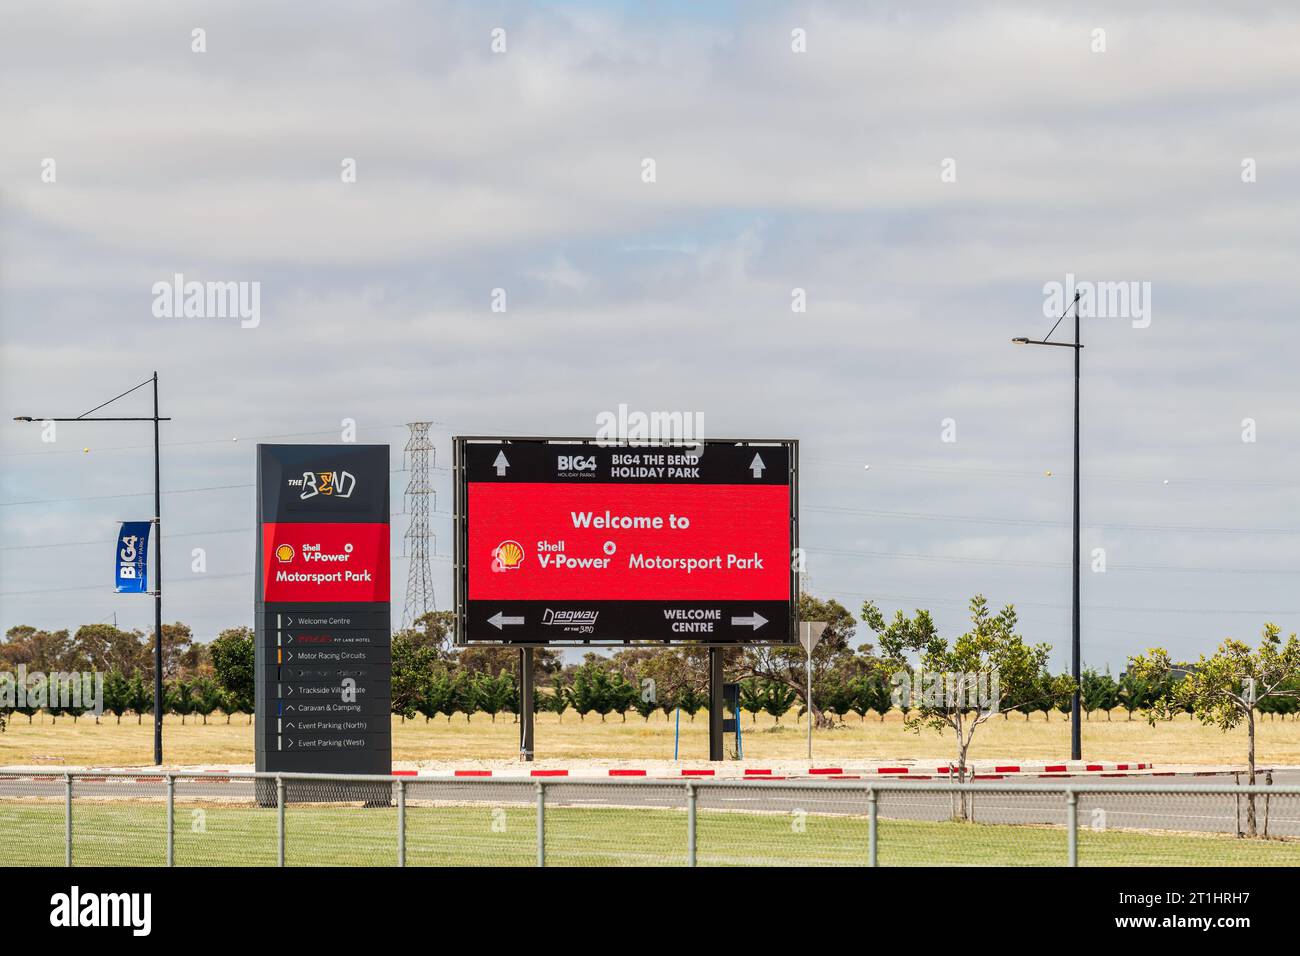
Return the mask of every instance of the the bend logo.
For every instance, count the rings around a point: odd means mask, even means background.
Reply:
[[[148,936],[151,931],[151,918],[152,898],[150,893],[82,893],[77,885],[73,885],[68,893],[56,893],[51,898],[50,926],[67,928],[86,927],[130,927],[135,937]]]
[[[507,540],[502,542],[491,551],[491,568],[493,572],[498,573],[519,569],[525,557],[524,549],[517,541]]]
[[[318,496],[341,498],[350,498],[356,484],[356,478],[346,471],[304,471],[301,479],[288,479],[288,487],[300,489],[299,499],[304,500]]]

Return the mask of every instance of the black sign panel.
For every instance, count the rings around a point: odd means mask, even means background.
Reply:
[[[709,441],[692,445],[642,445],[603,443],[585,439],[456,438],[455,442],[457,643],[605,645],[695,643],[718,645],[791,643],[795,640],[797,605],[797,441]]]
[[[389,506],[389,448],[381,445],[258,445],[258,534],[256,592],[256,768],[260,771],[360,773],[388,773],[391,769],[391,642]]]

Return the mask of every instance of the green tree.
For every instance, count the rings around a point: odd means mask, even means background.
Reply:
[[[768,680],[764,684],[764,690],[763,709],[775,719],[775,723],[779,725],[780,718],[785,715],[799,698],[798,694],[795,689],[782,682]]]
[[[205,675],[197,677],[192,683],[193,703],[193,712],[201,716],[204,726],[208,721],[208,717],[215,711],[222,707],[225,699],[225,693],[215,679]]]
[[[578,713],[580,720],[585,721],[585,716],[593,712],[600,713],[603,719],[610,709],[608,678],[605,667],[595,660],[590,660],[574,670],[571,683],[568,687],[568,704]]]
[[[826,622],[828,626],[812,654],[811,665],[814,688],[822,684],[828,672],[855,656],[852,642],[855,635],[856,621],[851,612],[833,599],[822,601],[807,593],[799,595],[799,620]],[[746,648],[742,660],[742,670],[746,675],[779,682],[794,691],[797,698],[802,700],[806,695],[808,656],[801,646],[777,645]],[[823,714],[814,698],[811,708],[817,726],[831,726],[831,719]]]
[[[1118,691],[1118,699],[1120,704],[1126,711],[1128,715],[1128,720],[1132,721],[1134,712],[1148,707],[1154,698],[1151,681],[1131,668],[1127,668],[1120,676]]]
[[[555,713],[562,723],[563,714],[568,707],[568,702],[564,687],[560,685],[555,685],[548,692],[540,688],[534,693],[538,711],[545,713]]]
[[[418,712],[428,693],[428,684],[438,659],[436,647],[428,642],[421,641],[412,631],[401,631],[393,636],[391,644],[390,687],[390,710],[404,720],[412,717]]]
[[[518,692],[514,675],[504,669],[495,678],[488,674],[479,674],[474,676],[471,686],[477,710],[488,713],[494,723],[497,714],[517,707],[517,698]]]
[[[1175,664],[1165,649],[1153,647],[1144,655],[1130,659],[1130,669],[1166,687],[1148,712],[1148,719],[1153,724],[1158,716],[1185,709],[1204,726],[1218,726],[1224,733],[1245,723],[1247,729],[1249,785],[1256,783],[1256,712],[1260,702],[1271,697],[1295,698],[1300,692],[1292,688],[1300,679],[1300,642],[1294,632],[1284,643],[1278,625],[1266,622],[1258,649],[1253,650],[1246,643],[1230,638],[1224,641],[1212,656],[1202,655],[1196,663]],[[1257,836],[1254,794],[1247,799],[1247,836]],[[1183,678],[1173,685],[1168,681],[1177,669],[1184,672]]]
[[[1040,677],[1045,671],[1049,649],[1046,644],[1028,645],[1016,631],[1017,615],[1011,604],[992,615],[982,594],[970,600],[971,629],[951,642],[941,637],[928,612],[919,609],[913,619],[898,611],[890,623],[872,601],[864,602],[862,618],[877,636],[887,666],[910,671],[908,656],[916,655],[919,673],[908,677],[911,708],[904,718],[904,726],[915,733],[924,728],[954,735],[957,757],[958,781],[965,781],[970,746],[977,729],[1002,708],[1015,707],[1044,694],[1059,691],[1059,680],[1044,686]],[[961,819],[967,819],[967,804],[964,792],[959,802]]]
[[[252,628],[238,627],[222,630],[209,646],[215,681],[226,696],[223,708],[227,714],[228,722],[231,715],[236,710],[251,715],[254,708],[255,692],[255,637]]]
[[[141,674],[137,673],[130,678],[128,688],[128,697],[129,707],[136,715],[138,724],[142,723],[143,714],[152,708],[154,698],[151,680],[147,682]]]
[[[763,711],[765,698],[763,685],[758,679],[750,677],[740,682],[739,687],[739,703],[742,710],[751,714],[753,723],[756,723],[758,713]]]
[[[705,706],[707,702],[707,696],[703,693],[692,683],[687,683],[676,693],[676,701],[677,707],[687,714],[692,723],[696,716]]]
[[[623,672],[615,670],[610,673],[608,679],[608,689],[610,712],[618,714],[622,717],[623,722],[626,722],[627,711],[635,706],[641,696],[638,685],[627,679]]]
[[[129,695],[130,685],[129,680],[121,670],[112,669],[105,675],[103,693],[104,708],[116,716],[116,722],[120,724],[121,718],[130,708],[130,699]]]
[[[1081,705],[1088,719],[1094,710],[1100,710],[1106,713],[1108,722],[1111,718],[1111,710],[1119,705],[1119,686],[1109,672],[1099,673],[1094,668],[1086,668],[1081,675]]]
[[[186,716],[194,711],[194,701],[193,686],[190,681],[179,678],[164,685],[164,711],[180,716],[184,726]]]

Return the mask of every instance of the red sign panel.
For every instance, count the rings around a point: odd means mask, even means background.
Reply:
[[[470,483],[468,490],[468,595],[471,600],[636,600],[650,594],[661,600],[790,600],[790,488],[785,485],[661,485]]]
[[[389,524],[372,523],[336,523],[264,523],[262,538],[262,574],[264,601],[269,602],[388,602],[390,593],[389,573],[390,557]]]

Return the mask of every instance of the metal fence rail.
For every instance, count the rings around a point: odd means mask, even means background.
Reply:
[[[41,773],[0,771],[0,853],[10,865],[263,866],[314,865],[448,866],[943,865],[1300,865],[1300,787],[1070,784],[1045,782],[761,781],[541,778],[441,778],[288,774],[95,772]]]

